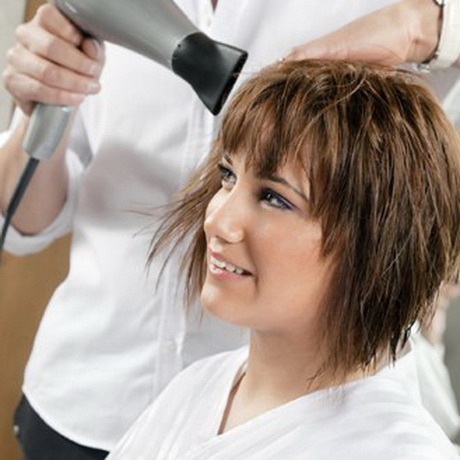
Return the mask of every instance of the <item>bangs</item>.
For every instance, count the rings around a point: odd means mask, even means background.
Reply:
[[[303,170],[310,185],[310,202],[312,216],[321,219],[333,200],[328,194],[337,195],[338,189],[329,186],[343,178],[341,168],[346,152],[353,149],[352,145],[366,124],[366,118],[371,117],[367,97],[360,101],[351,101],[361,97],[357,90],[362,87],[363,75],[348,64],[341,64],[348,72],[332,67],[330,72],[324,71],[324,63],[311,64],[308,73],[295,62],[272,66],[244,85],[233,99],[226,113],[219,136],[215,142],[214,154],[220,158],[224,154],[244,156],[246,168],[251,168],[256,175],[267,176],[274,174],[288,162]]]
[[[239,93],[232,103],[223,122],[221,133],[216,145],[217,152],[221,155],[225,152],[231,155],[244,155],[246,168],[252,168],[256,174],[263,176],[273,174],[287,163],[294,163],[302,167],[309,177],[308,168],[310,147],[316,141],[318,129],[313,110],[308,102],[311,97],[308,90],[300,91],[298,86],[305,86],[305,74],[298,75],[294,71],[287,80],[285,73],[277,80],[260,78],[255,86],[248,86]]]

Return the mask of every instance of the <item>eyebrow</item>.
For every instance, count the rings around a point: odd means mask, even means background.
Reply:
[[[273,182],[278,183],[287,187],[293,191],[308,203],[310,202],[307,196],[302,192],[292,185],[286,180],[280,176],[272,174],[262,176],[262,175],[257,176],[258,179],[268,180]],[[223,157],[230,165],[234,165],[233,164],[231,157],[228,153],[223,153]]]
[[[275,175],[268,175],[266,176],[261,176],[258,178],[269,180],[283,185],[287,187],[293,191],[309,204],[309,200],[307,196],[302,192],[292,185],[282,177]]]

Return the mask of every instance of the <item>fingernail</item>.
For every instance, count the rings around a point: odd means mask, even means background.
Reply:
[[[100,84],[96,82],[91,82],[87,84],[86,91],[88,93],[94,93],[99,91],[100,89]]]
[[[97,64],[91,64],[89,68],[89,74],[93,76],[94,76],[98,75],[100,68],[101,67]]]
[[[97,59],[101,56],[102,48],[101,50],[101,45],[98,40],[94,39],[91,40],[94,45],[96,52],[96,59]]]
[[[71,103],[74,104],[78,104],[82,102],[85,96],[80,94],[71,94],[70,97]]]

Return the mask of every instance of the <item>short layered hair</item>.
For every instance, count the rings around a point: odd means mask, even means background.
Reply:
[[[415,321],[428,324],[433,314],[437,293],[443,281],[457,276],[460,250],[460,147],[458,135],[431,92],[419,78],[405,71],[358,62],[307,60],[279,64],[266,68],[242,86],[229,105],[211,154],[169,209],[161,226],[154,237],[150,258],[170,244],[187,240],[188,248],[183,259],[189,300],[200,292],[206,276],[206,242],[203,226],[207,205],[222,185],[217,165],[225,153],[244,156],[246,166],[263,175],[274,172],[288,162],[302,167],[310,184],[310,214],[322,227],[322,255],[333,259],[331,283],[323,300],[320,337],[326,351],[325,371],[344,376],[358,369],[365,369],[384,352],[394,360],[399,348],[404,344]]]

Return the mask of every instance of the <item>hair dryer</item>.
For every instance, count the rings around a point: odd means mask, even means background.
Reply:
[[[172,0],[50,0],[59,10],[84,32],[100,40],[105,40],[125,47],[150,58],[170,69],[189,83],[208,109],[215,115],[220,111],[247,58],[247,52],[234,47],[214,41],[196,28]],[[24,148],[31,156],[40,160],[52,155],[67,125],[71,112],[68,107],[60,107],[37,104],[29,124],[30,127],[24,141]]]
[[[169,68],[178,75],[189,82],[209,110],[214,114],[219,112],[236,78],[237,73],[243,65],[247,56],[246,52],[231,46],[213,41],[194,26],[172,0],[52,0],[57,8],[82,30],[99,39],[118,44],[150,58]]]
[[[84,32],[100,40],[105,40],[122,46],[152,59],[170,69],[189,83],[208,109],[215,115],[219,112],[226,100],[247,58],[247,53],[235,47],[214,41],[196,28],[172,0],[50,0],[59,10]],[[5,221],[0,238],[0,253],[2,248],[9,223],[19,203],[39,161],[49,158],[54,152],[63,136],[71,116],[72,108],[64,106],[54,106],[38,103],[34,109],[22,146],[31,158],[19,182],[5,215]]]

